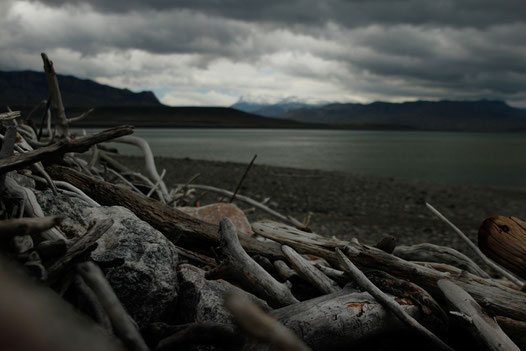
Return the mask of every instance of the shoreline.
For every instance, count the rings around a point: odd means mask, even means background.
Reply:
[[[427,242],[433,244],[450,246],[473,258],[470,250],[450,228],[431,213],[424,205],[424,201],[429,202],[469,236],[476,244],[479,225],[490,215],[526,217],[526,192],[485,187],[431,183],[426,181],[407,180],[359,175],[337,171],[324,171],[253,164],[238,193],[261,201],[270,196],[268,206],[284,214],[292,216],[301,221],[311,212],[310,225],[314,232],[328,236],[334,236],[348,240],[355,236],[365,244],[374,245],[385,235],[395,236],[399,245],[409,245]],[[165,182],[169,188],[178,183],[185,183],[196,174],[201,174],[193,183],[209,185],[233,191],[248,165],[243,163],[198,160],[186,158],[155,157],[159,172],[166,168]],[[144,161],[141,157],[119,155],[118,159],[130,168],[144,171]],[[247,213],[249,221],[253,222],[270,217],[261,211],[252,211],[244,202],[234,202]],[[221,195],[197,191],[196,197],[201,205],[218,202]]]

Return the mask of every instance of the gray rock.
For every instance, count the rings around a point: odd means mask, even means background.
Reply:
[[[225,294],[233,290],[250,298],[250,300],[266,311],[271,310],[266,302],[253,295],[246,292],[223,280],[206,280],[204,271],[194,266],[187,264],[182,264],[178,266],[179,285],[180,286],[176,320],[179,323],[202,322],[213,322],[227,324],[233,324],[230,314],[223,306],[223,301]]]
[[[97,242],[99,246],[92,254],[92,258],[99,261],[107,261],[119,258],[123,258],[126,262],[122,266],[108,269],[106,276],[117,295],[128,312],[141,328],[150,323],[160,321],[171,312],[177,298],[177,276],[176,269],[178,262],[178,256],[173,245],[165,236],[145,222],[136,217],[132,212],[123,207],[114,206],[112,207],[90,207],[83,210],[84,216],[88,221],[108,217],[112,218],[115,223]]]
[[[89,226],[89,222],[85,218],[83,214],[83,209],[91,205],[79,197],[70,196],[59,193],[56,197],[50,189],[43,191],[35,191],[35,195],[45,215],[51,216],[52,215],[62,216],[64,219],[60,226],[61,230],[69,237],[76,237],[83,234]]]

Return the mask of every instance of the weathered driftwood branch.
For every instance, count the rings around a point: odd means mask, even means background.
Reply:
[[[19,111],[10,111],[8,112],[0,113],[0,121],[6,121],[15,119],[21,116],[21,112]]]
[[[136,351],[147,351],[149,350],[141,335],[132,321],[132,319],[127,313],[115,294],[109,283],[106,279],[102,271],[92,262],[85,262],[78,265],[78,272],[97,297],[102,306],[110,319],[115,333],[123,342],[129,350]]]
[[[519,320],[526,320],[526,294],[514,289],[508,288],[492,280],[482,278],[451,266],[451,270],[446,273],[421,265],[398,258],[379,249],[363,245],[356,241],[350,241],[344,246],[347,255],[361,268],[382,270],[396,277],[410,281],[420,286],[433,295],[442,294],[436,284],[439,279],[447,278],[452,280],[464,289],[493,314],[507,316]],[[325,259],[335,267],[339,267],[339,262],[334,251],[323,248],[321,244],[326,245],[330,244],[322,241],[319,245],[307,242],[300,236],[291,236],[289,232],[293,229],[289,226],[282,224],[287,230],[267,232],[263,226],[258,226],[256,222],[252,227],[257,234],[270,238],[280,243],[290,246],[300,253],[308,253]]]
[[[27,166],[36,162],[54,159],[61,156],[66,153],[71,152],[83,152],[88,150],[90,146],[95,144],[113,139],[123,135],[131,134],[133,131],[133,126],[120,126],[91,135],[70,140],[61,140],[60,142],[32,151],[22,154],[14,155],[0,160],[0,173],[18,169]]]
[[[312,285],[322,293],[327,294],[335,292],[340,290],[340,287],[331,279],[313,265],[309,263],[293,249],[287,245],[283,245],[281,248],[285,256],[294,269],[301,277]]]
[[[287,281],[299,277],[298,273],[292,269],[282,260],[276,260],[273,262],[273,266],[279,276],[285,281]]]
[[[239,242],[236,229],[231,220],[225,217],[220,223],[220,228],[219,232],[221,252],[224,257],[221,264],[206,274],[206,279],[216,279],[222,277],[226,273],[233,275],[246,285],[259,296],[274,306],[284,306],[298,302],[286,285],[281,283],[276,280],[247,254]]]
[[[159,174],[156,167],[153,154],[148,143],[144,139],[132,136],[128,136],[115,139],[114,142],[124,143],[133,145],[139,147],[142,151],[144,155],[146,169],[151,178],[156,182],[159,182],[159,186],[163,195],[162,200],[163,202],[167,202],[171,200],[169,196],[168,190],[165,184]]]
[[[352,277],[355,282],[362,288],[372,295],[377,301],[396,315],[401,320],[415,330],[429,341],[436,345],[443,350],[448,350],[452,351],[454,349],[451,348],[430,331],[424,327],[415,319],[404,311],[395,300],[384,293],[373,284],[337,247],[336,252],[342,264],[346,270]]]
[[[437,216],[451,227],[468,245],[477,255],[484,263],[490,267],[516,284],[520,287],[524,286],[523,282],[488,258],[464,233],[437,210],[433,206],[426,202],[426,206]]]
[[[293,333],[277,321],[263,311],[253,303],[243,296],[234,294],[230,294],[225,299],[224,304],[226,308],[232,315],[238,324],[250,335],[260,341],[270,345],[274,350],[289,351],[307,351],[311,349]]]
[[[5,180],[5,187],[3,195],[21,201],[24,207],[24,212],[27,217],[45,217],[41,207],[37,200],[35,195],[31,189],[21,186],[12,178],[8,175]],[[56,240],[61,239],[65,240],[67,238],[56,228],[51,228],[41,233],[41,237],[45,240]]]
[[[3,220],[0,221],[0,241],[14,236],[29,235],[36,233],[40,233],[49,229],[57,225],[62,221],[62,217],[54,216],[47,216],[49,217],[26,218],[13,219]]]
[[[257,157],[257,154],[255,154],[245,170],[236,187],[232,196],[229,201],[229,203],[232,203],[234,200],[245,178],[248,173],[254,162]]]
[[[360,344],[367,340],[390,333],[401,335],[413,333],[408,327],[376,301],[370,294],[360,292],[346,287],[336,293],[321,296],[279,309],[273,310],[270,314],[284,325],[289,328],[314,350],[351,349],[355,345]],[[398,299],[401,308],[415,318],[419,317],[419,308],[408,299]]]
[[[276,211],[257,201],[246,196],[240,194],[236,194],[236,200],[242,201],[251,205],[283,221],[284,222],[294,226],[294,227],[302,229],[307,229],[304,225],[296,219],[290,216],[283,215]],[[222,189],[215,187],[206,185],[194,184],[176,184],[177,187],[181,187],[185,186],[189,188],[199,189],[214,192],[230,197],[232,197],[234,193],[228,190]]]
[[[435,245],[426,243],[408,246],[398,246],[394,249],[393,254],[398,257],[411,261],[433,262],[449,264],[468,271],[473,274],[486,278],[490,278],[490,276],[468,257],[456,250],[448,247]]]
[[[43,60],[44,66],[44,70],[47,78],[49,91],[51,100],[51,107],[56,118],[55,123],[57,131],[58,136],[68,136],[68,123],[62,99],[58,81],[54,68],[53,63],[47,56],[44,52],[41,55]]]
[[[160,231],[171,241],[186,248],[200,250],[208,250],[211,246],[218,245],[218,226],[202,221],[171,207],[132,191],[85,175],[69,168],[57,166],[50,166],[47,171],[56,179],[61,179],[70,183],[84,191],[91,197],[102,205],[111,206],[116,205],[123,206],[129,209],[139,217]],[[273,259],[282,259],[283,255],[279,244],[271,242],[262,242],[242,233],[238,233],[239,240],[246,251],[251,254],[260,254]]]
[[[460,311],[462,319],[468,323],[469,329],[476,339],[480,341],[489,350],[506,350],[511,351],[516,350],[520,350],[506,334],[502,330],[494,319],[490,318],[470,295],[459,286],[448,280],[439,280],[438,285],[444,294],[446,298],[454,307]]]
[[[96,241],[107,231],[108,231],[113,224],[113,220],[109,218],[105,218],[95,223],[83,236],[78,239],[70,246],[65,255],[54,262],[52,266],[48,268],[50,281],[52,281],[67,267],[71,265],[73,260],[77,257],[93,249]]]

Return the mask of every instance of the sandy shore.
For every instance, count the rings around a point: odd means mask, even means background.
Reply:
[[[374,244],[385,235],[391,235],[397,238],[399,244],[415,244],[425,242],[450,246],[472,256],[468,248],[452,230],[434,216],[424,205],[424,201],[430,202],[476,242],[478,229],[484,219],[496,214],[526,218],[526,192],[466,186],[438,184],[378,177],[369,177],[345,173],[287,168],[258,165],[256,161],[246,178],[239,193],[260,200],[270,197],[269,206],[284,214],[289,214],[302,221],[308,213],[312,213],[310,224],[314,231],[320,234],[348,239],[355,237],[366,244]],[[246,168],[246,164],[185,159],[159,158],[155,159],[159,170],[166,169],[165,182],[169,185],[185,182],[199,172],[199,178],[193,183],[211,185],[233,191]],[[240,208],[247,211],[250,222],[270,217],[262,212],[248,210],[251,207],[241,202],[236,202]],[[196,195],[201,205],[219,201],[219,194],[201,192]],[[143,169],[143,160],[135,157],[121,157],[122,162],[132,168]]]

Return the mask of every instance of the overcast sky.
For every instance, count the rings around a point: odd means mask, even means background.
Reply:
[[[0,70],[42,70],[40,52],[46,52],[54,62],[58,73],[69,74],[118,87],[126,87],[135,91],[153,90],[163,103],[171,105],[231,105],[242,96],[248,99],[271,102],[288,97],[310,102],[342,102],[403,101],[421,99],[503,99],[513,105],[526,107],[526,1],[522,0],[429,0],[380,1],[370,0],[279,0],[176,1],[164,0],[100,0],[86,1],[64,0],[22,1],[0,0]]]

